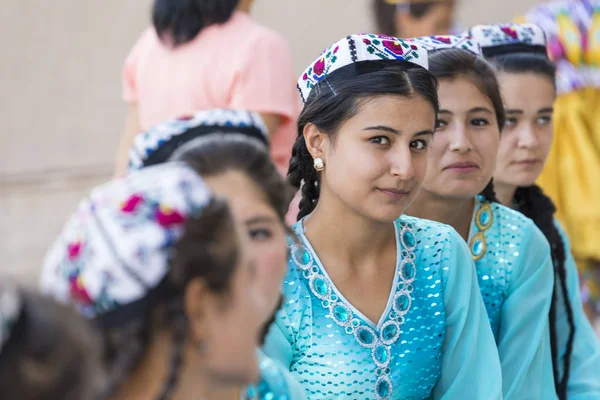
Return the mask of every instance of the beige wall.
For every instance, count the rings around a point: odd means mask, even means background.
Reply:
[[[148,20],[150,0],[113,0],[95,1],[63,0],[56,2],[44,0],[2,0],[0,4],[0,46],[2,53],[0,64],[0,114],[2,118],[0,157],[0,240],[1,269],[33,282],[32,277],[38,269],[45,250],[76,203],[91,186],[108,179],[124,116],[124,106],[120,100],[120,68],[125,55]],[[291,42],[297,73],[330,43],[352,32],[369,31],[372,27],[368,0],[257,0],[253,14],[260,21],[284,34]],[[463,0],[458,21],[466,26],[476,22],[494,22],[508,19],[535,1],[531,0]]]

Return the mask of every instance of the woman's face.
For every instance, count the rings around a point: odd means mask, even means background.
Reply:
[[[436,35],[446,35],[450,33],[451,27],[454,17],[454,13],[455,9],[454,2],[439,1],[429,7],[425,14],[420,17],[413,17],[408,11],[397,11],[395,16],[396,34],[397,37],[416,37]]]
[[[541,74],[531,73],[511,73],[499,72],[498,78],[505,100],[507,119],[500,143],[494,177],[496,183],[512,186],[528,186],[534,184],[544,168],[545,161],[550,151],[553,138],[553,127],[552,123],[553,105],[556,94],[554,82]]]
[[[465,77],[458,77],[454,79],[440,79],[439,90],[440,111],[438,115],[438,125],[429,154],[429,163],[426,176],[421,190],[425,191],[440,197],[463,199],[472,198],[483,190],[489,182],[494,171],[500,136],[496,114],[492,102],[477,87],[472,81]]]
[[[314,158],[319,157],[323,159],[325,167],[321,174],[321,200],[330,195],[344,207],[370,219],[382,222],[393,221],[403,213],[418,192],[424,177],[427,166],[427,153],[432,139],[435,122],[435,115],[433,106],[420,96],[406,97],[385,95],[366,99],[359,103],[358,113],[342,124],[335,136],[320,133],[314,125],[308,124],[304,133],[309,151]]]
[[[272,301],[268,302],[262,290],[257,262],[253,255],[250,242],[246,235],[246,228],[240,221],[236,221],[236,231],[231,234],[238,243],[238,259],[227,292],[223,294],[216,294],[207,289],[203,290],[201,306],[194,310],[187,309],[190,321],[199,320],[203,322],[194,331],[201,344],[199,367],[206,373],[208,381],[215,387],[223,387],[246,384],[256,381],[260,377],[256,350],[260,344],[263,327],[273,311]],[[195,348],[192,353],[199,351]]]
[[[257,282],[261,293],[265,299],[265,314],[272,315],[281,299],[281,285],[287,269],[287,249],[285,241],[285,229],[283,223],[267,199],[266,195],[261,188],[250,179],[245,173],[237,171],[230,171],[219,175],[206,177],[205,180],[216,195],[226,199],[231,209],[234,218],[241,223],[248,240],[250,253],[256,262],[257,274]]]

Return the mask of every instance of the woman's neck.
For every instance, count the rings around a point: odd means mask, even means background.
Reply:
[[[517,190],[519,186],[507,184],[501,183],[503,182],[494,181],[494,190],[499,201],[505,206],[512,208],[513,201]]]
[[[395,246],[395,230],[393,222],[386,222],[374,221],[342,204],[340,200],[330,198],[333,196],[323,196],[319,201],[315,209],[305,220],[304,227],[307,236],[315,248],[335,254],[340,263],[346,265],[360,265],[364,264],[363,260],[369,259],[378,254],[391,245]]]
[[[465,241],[468,240],[473,213],[475,205],[475,198],[471,197],[462,199],[451,198],[438,196],[421,188],[420,192],[407,211],[408,215],[440,222],[451,226],[462,236]]]
[[[156,335],[149,347],[145,356],[138,366],[123,383],[112,400],[145,400],[157,398],[167,378],[168,370],[171,363],[171,353],[172,349],[171,336],[167,331]],[[207,379],[196,359],[197,359],[193,345],[189,344],[185,346],[183,360],[178,373],[176,385],[170,398],[174,400],[186,400],[190,399],[203,400],[239,400],[240,396],[239,388],[231,387],[216,387],[212,379]]]

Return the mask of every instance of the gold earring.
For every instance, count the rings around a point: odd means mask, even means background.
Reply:
[[[324,168],[324,163],[322,159],[323,158],[318,157],[314,159],[314,166],[315,170],[319,172],[323,170]]]

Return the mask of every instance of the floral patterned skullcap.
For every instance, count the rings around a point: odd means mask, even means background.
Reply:
[[[528,52],[546,54],[546,37],[544,31],[539,26],[532,24],[498,24],[494,25],[479,25],[472,27],[467,34],[480,44],[484,56],[488,57],[496,55],[519,52]]]
[[[41,285],[42,292],[61,302],[75,305],[83,316],[90,318],[100,316],[142,299],[162,282],[167,273],[173,246],[183,233],[184,224],[189,217],[199,214],[212,199],[211,192],[201,178],[190,168],[180,163],[168,163],[133,172],[125,178],[113,181],[93,189],[88,198],[82,201],[47,254],[42,270]]]
[[[304,103],[313,89],[337,71],[354,67],[360,63],[370,61],[406,61],[423,68],[428,68],[428,62],[427,51],[419,45],[408,40],[385,35],[369,34],[354,34],[346,37],[329,46],[314,62],[310,64],[298,80],[297,86]],[[354,74],[359,75],[358,69],[354,69]]]
[[[414,38],[409,40],[420,45],[429,52],[438,50],[458,48],[468,51],[478,56],[483,56],[479,43],[469,36],[445,35],[438,35],[436,36],[429,36]]]
[[[0,281],[0,354],[11,336],[14,328],[21,315],[22,307],[22,299],[19,291],[16,285],[12,282],[4,277]]]
[[[129,169],[133,170],[166,162],[176,149],[182,144],[202,135],[223,132],[227,132],[244,134],[257,139],[268,145],[267,129],[262,119],[258,113],[239,109],[213,109],[200,111],[192,115],[171,120],[158,124],[147,131],[139,134],[135,137],[133,145],[129,153]]]

